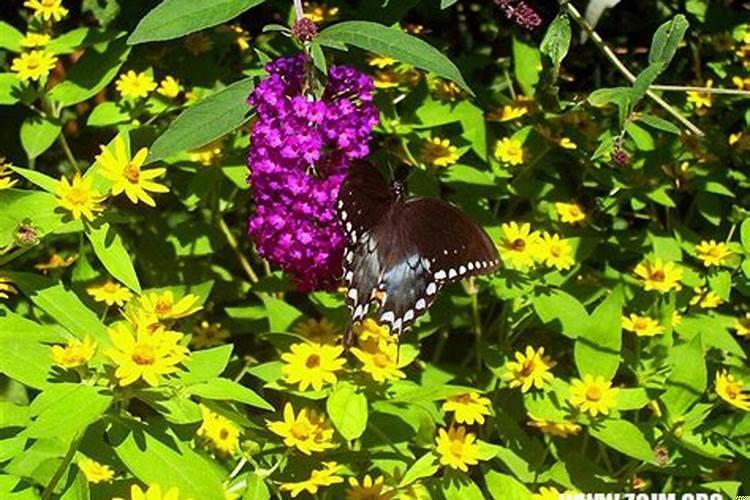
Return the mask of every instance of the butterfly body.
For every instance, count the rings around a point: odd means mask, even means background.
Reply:
[[[441,200],[430,198],[408,198],[403,195],[403,188],[397,183],[391,191],[375,167],[365,162],[358,162],[353,165],[340,190],[338,205],[339,219],[349,239],[344,258],[344,277],[347,287],[346,301],[351,313],[353,324],[358,324],[367,316],[373,303],[378,305],[378,322],[389,326],[391,332],[399,336],[405,332],[418,317],[424,314],[437,297],[439,291],[447,284],[469,276],[494,272],[500,264],[496,248],[486,233],[459,209]],[[348,334],[347,345],[353,340]]]

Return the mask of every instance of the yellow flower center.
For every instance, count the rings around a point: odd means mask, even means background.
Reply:
[[[525,250],[526,246],[526,244],[525,240],[521,238],[516,238],[511,244],[511,249],[515,251],[521,252]]]
[[[309,438],[311,431],[310,426],[305,423],[301,422],[296,422],[291,426],[290,431],[293,437],[299,440],[305,440]]]
[[[455,402],[467,405],[472,403],[473,401],[471,394],[463,394],[454,398],[453,398]]]
[[[105,293],[112,294],[116,293],[118,290],[118,285],[113,282],[108,282],[103,286],[103,290]]]
[[[40,67],[40,63],[41,61],[37,58],[31,57],[27,59],[27,68],[30,70],[34,70],[39,68]]]
[[[741,389],[739,385],[734,383],[731,383],[726,385],[726,394],[729,398],[730,399],[734,400],[738,398],[739,397],[741,393]]]
[[[69,191],[66,197],[73,205],[85,205],[89,198],[87,190],[78,188],[74,188]]]
[[[227,440],[230,434],[228,429],[226,428],[221,428],[220,433],[219,431],[219,436],[221,440]]]
[[[389,366],[390,365],[390,361],[388,357],[384,354],[382,353],[376,353],[373,357],[373,362],[377,368],[385,368]]]
[[[316,368],[320,366],[320,358],[317,354],[313,354],[309,356],[308,357],[305,364],[307,368],[311,369]]]
[[[528,359],[523,363],[522,368],[520,372],[520,375],[525,377],[530,375],[534,372],[535,368],[535,363],[533,359]]]
[[[647,329],[648,325],[646,320],[642,318],[639,318],[634,321],[633,326],[634,330],[640,331],[645,330]]]
[[[599,401],[602,397],[602,391],[597,385],[592,385],[587,388],[586,393],[586,398],[590,401],[595,401],[593,402]]]
[[[134,349],[132,353],[131,358],[136,364],[141,366],[148,365],[152,365],[155,361],[156,355],[154,347],[148,344],[138,344]]]
[[[660,270],[658,270],[651,273],[651,280],[653,281],[662,282],[664,281],[666,276],[664,272]]]
[[[562,249],[558,246],[554,246],[550,247],[550,253],[555,257],[560,257],[562,254]]]
[[[456,457],[459,458],[463,455],[463,442],[459,440],[452,440],[451,442],[450,449],[450,453]]]
[[[140,168],[130,162],[124,169],[124,175],[127,180],[131,183],[136,184],[139,182],[140,176]]]
[[[41,4],[45,7],[54,7],[55,5],[57,0],[41,0]]]
[[[165,315],[171,312],[172,307],[171,303],[165,300],[159,299],[155,306],[155,310],[158,315]]]

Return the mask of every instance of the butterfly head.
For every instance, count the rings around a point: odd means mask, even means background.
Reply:
[[[391,190],[393,197],[397,200],[401,200],[405,197],[406,193],[406,187],[404,182],[399,180],[394,180],[391,185]]]

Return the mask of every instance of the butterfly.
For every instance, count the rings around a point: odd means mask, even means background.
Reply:
[[[372,305],[378,304],[377,323],[388,326],[391,332],[400,338],[420,316],[424,314],[436,299],[439,291],[448,284],[470,276],[491,273],[499,268],[500,261],[497,248],[485,231],[461,210],[442,200],[423,197],[406,197],[402,183],[394,183],[391,190],[375,165],[359,160],[352,164],[338,194],[337,211],[339,221],[348,237],[343,260],[343,277],[347,288],[346,299],[353,325],[361,323],[368,314]],[[344,342],[347,348],[353,343],[353,333],[350,327]]]

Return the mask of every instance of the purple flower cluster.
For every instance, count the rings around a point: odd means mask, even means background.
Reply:
[[[537,10],[526,2],[522,0],[495,0],[495,4],[499,6],[503,11],[508,19],[510,19],[523,28],[529,30],[533,30],[542,24],[543,20]]]
[[[248,163],[250,170],[249,180],[255,200],[255,210],[249,220],[249,230],[259,254],[291,275],[300,290],[329,289],[335,286],[340,273],[345,238],[336,218],[336,198],[351,161],[368,155],[372,129],[378,123],[379,113],[372,101],[374,86],[371,78],[349,67],[339,66],[330,68],[327,84],[321,97],[317,100],[305,92],[306,56],[302,55],[278,59],[267,65],[268,77],[260,82],[248,99],[248,103],[256,109],[257,121],[253,126]]]

